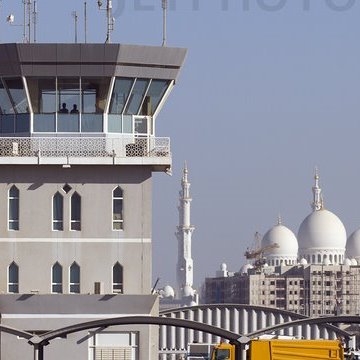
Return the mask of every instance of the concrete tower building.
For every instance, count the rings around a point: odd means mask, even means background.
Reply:
[[[176,236],[178,241],[178,250],[177,273],[177,299],[188,298],[192,303],[196,297],[196,293],[193,288],[193,261],[191,253],[192,238],[192,234],[195,229],[190,220],[191,204],[192,199],[190,195],[190,183],[188,179],[188,171],[187,164],[185,163],[182,180],[181,184],[182,188],[180,192],[178,211],[179,211],[179,225],[177,228]]]
[[[89,320],[134,314],[158,315],[158,297],[151,294],[152,258],[151,248],[152,216],[152,173],[156,171],[167,172],[171,167],[170,139],[156,137],[156,118],[173,87],[185,57],[186,50],[177,48],[105,44],[0,44],[0,302],[1,324],[31,331],[36,334]],[[46,352],[51,359],[77,358],[82,359],[118,359],[120,352],[128,359],[154,359],[157,355],[158,328],[149,326],[130,326],[98,329],[71,334],[65,339],[56,340],[46,347]],[[1,338],[1,359],[33,359],[31,349],[25,340],[20,340],[5,333]]]

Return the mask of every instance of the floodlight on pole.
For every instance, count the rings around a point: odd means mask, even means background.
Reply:
[[[23,28],[23,42],[26,43],[30,43],[31,41],[31,14],[32,10],[31,8],[32,0],[22,0],[23,8],[23,23],[21,24],[14,24],[15,20],[15,15],[11,14],[7,16],[6,21],[12,26],[24,27]],[[27,34],[27,28],[28,30],[28,37]]]

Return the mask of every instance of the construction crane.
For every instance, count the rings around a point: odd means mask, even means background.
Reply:
[[[265,264],[266,263],[266,259],[264,255],[273,249],[278,247],[280,246],[276,243],[264,246],[261,246],[261,241],[262,237],[260,233],[256,232],[255,235],[255,249],[251,250],[247,250],[244,254],[245,258],[249,260],[254,260],[254,266],[255,268],[259,268]]]

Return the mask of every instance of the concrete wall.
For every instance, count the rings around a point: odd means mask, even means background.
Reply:
[[[81,293],[94,293],[94,282],[103,282],[105,293],[112,293],[112,266],[118,261],[124,268],[124,292],[130,294],[149,294],[151,286],[151,225],[152,197],[151,168],[144,166],[73,166],[68,169],[57,166],[1,166],[0,179],[0,242],[0,292],[7,292],[7,268],[13,260],[19,267],[19,293],[28,293],[33,290],[37,290],[41,293],[51,293],[51,267],[57,260],[63,267],[63,293],[69,292],[69,268],[75,260],[81,268]],[[8,211],[8,192],[12,185],[16,185],[20,193],[20,231],[8,231],[7,217]],[[112,190],[119,185],[124,191],[124,231],[112,231]],[[52,231],[52,197],[58,190],[64,197],[64,231]],[[70,197],[76,191],[81,197],[81,231],[70,231]],[[67,194],[61,188],[68,183],[73,189]]]
[[[90,295],[0,295],[1,324],[31,332],[38,331],[42,332],[54,330],[89,321],[114,317],[125,316],[133,314],[152,315],[158,315],[158,298],[150,295],[145,296],[109,295],[104,296]],[[157,359],[158,341],[158,335],[159,331],[157,326],[139,325],[113,326],[106,328],[95,328],[70,334],[63,338],[53,340],[44,348],[44,358],[53,360],[76,359],[84,360],[89,359],[89,350],[93,343],[93,332],[134,332],[138,333],[138,360]],[[0,342],[1,359],[12,360],[33,360],[33,347],[25,340],[9,334],[1,333]]]

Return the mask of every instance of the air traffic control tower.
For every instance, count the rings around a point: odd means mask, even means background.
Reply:
[[[0,44],[0,303],[1,323],[36,334],[89,320],[126,315],[158,315],[158,298],[151,294],[151,269],[152,175],[154,171],[169,172],[171,168],[170,138],[156,136],[156,119],[175,83],[187,51],[177,48],[105,44]],[[55,340],[44,349],[47,357],[53,359],[75,358],[84,359],[156,359],[158,331],[156,327],[144,326],[131,326],[96,329],[72,334],[62,339]],[[1,334],[1,359],[32,359],[33,355],[27,342],[12,335]]]

